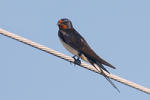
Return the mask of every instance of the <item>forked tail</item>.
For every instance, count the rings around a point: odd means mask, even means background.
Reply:
[[[120,93],[120,91],[117,87],[111,80],[103,71],[104,70],[109,73],[108,71],[102,64],[98,63],[97,64],[100,70],[98,70],[94,64],[93,65],[98,71],[101,71],[101,73],[112,86]],[[102,71],[102,69],[103,69],[103,70]]]

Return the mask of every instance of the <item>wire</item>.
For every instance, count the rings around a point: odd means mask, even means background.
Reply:
[[[47,47],[34,42],[32,42],[32,41],[17,35],[9,32],[5,30],[0,28],[0,34],[1,34],[16,40],[28,45],[41,50],[53,55],[63,59],[70,62],[74,62],[74,59],[73,58],[59,52]],[[150,94],[150,89],[144,87],[128,80],[127,80],[115,75],[107,73],[106,71],[103,71],[108,77],[119,82],[134,88],[141,91],[146,93],[149,94]],[[92,71],[97,72],[95,73],[102,74],[98,71],[92,66],[82,62],[80,65],[80,66]]]

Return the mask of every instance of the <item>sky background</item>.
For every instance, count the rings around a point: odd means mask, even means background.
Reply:
[[[58,38],[58,33],[57,21],[61,18],[69,18],[72,22],[74,27],[88,42],[90,46],[94,49],[97,54],[116,67],[117,69],[115,70],[107,68],[111,73],[132,81],[144,86],[150,88],[150,78],[149,80],[150,72],[150,0],[77,0],[0,0],[0,27],[18,35],[22,36],[33,41],[41,44],[70,56],[74,56],[64,49]],[[78,66],[74,66],[67,62],[61,59],[29,46],[4,36],[0,34],[0,96],[0,100],[92,100],[149,100],[150,96],[142,92],[114,81],[115,85],[116,84],[122,93],[119,93],[110,85],[104,77],[95,73]]]

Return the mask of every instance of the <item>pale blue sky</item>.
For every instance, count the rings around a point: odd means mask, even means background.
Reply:
[[[58,28],[56,24],[59,19],[65,17],[71,20],[76,30],[87,40],[89,44],[96,52],[100,56],[116,67],[116,70],[107,68],[112,73],[124,78],[145,86],[150,88],[150,48],[150,0],[85,0],[13,0],[1,0],[0,11],[0,27],[34,41],[47,46],[70,56],[73,56],[64,49],[59,40],[57,34]],[[101,76],[85,69],[76,66],[70,65],[70,63],[51,55],[24,44],[1,35],[0,36],[0,63],[0,100],[92,100],[139,100],[149,100],[149,95],[114,81],[122,93],[119,93]]]

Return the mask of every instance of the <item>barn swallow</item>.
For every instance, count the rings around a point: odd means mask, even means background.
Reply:
[[[86,41],[74,28],[71,21],[69,19],[65,18],[61,19],[60,19],[57,24],[59,28],[58,35],[61,42],[66,49],[74,55],[73,57],[75,60],[75,64],[80,64],[80,60],[79,60],[80,58],[85,61],[89,63],[93,66],[98,70],[100,71],[102,75],[106,78],[115,89],[119,92],[119,90],[107,75],[104,74],[103,70],[104,70],[109,73],[108,70],[102,65],[105,65],[114,69],[115,69],[115,67],[98,56],[91,48]],[[75,58],[76,56],[77,58],[77,59]],[[97,67],[98,65],[98,69]]]

